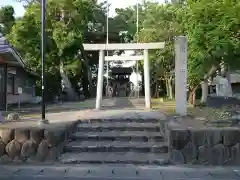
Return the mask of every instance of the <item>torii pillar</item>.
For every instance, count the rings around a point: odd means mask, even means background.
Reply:
[[[150,83],[150,74],[149,59],[149,54],[147,49],[144,49],[144,83],[145,87],[144,85],[145,89],[145,107],[146,109],[150,109],[151,107],[151,98]]]
[[[99,52],[99,64],[98,73],[97,88],[96,104],[96,108],[97,110],[100,109],[101,105],[102,98],[103,84],[104,67],[104,52],[105,51],[101,50]]]

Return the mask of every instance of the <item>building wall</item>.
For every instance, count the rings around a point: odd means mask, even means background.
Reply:
[[[8,67],[8,73],[7,92],[7,104],[15,104],[20,102],[21,103],[31,103],[35,98],[35,81],[33,77],[26,72],[21,68],[20,67],[16,68]],[[20,88],[22,91],[22,93],[19,92]]]

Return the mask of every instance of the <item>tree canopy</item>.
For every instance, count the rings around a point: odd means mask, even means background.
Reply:
[[[184,0],[177,3],[169,3],[161,4],[145,1],[139,6],[139,34],[138,39],[141,42],[154,42],[165,41],[166,45],[165,49],[150,52],[152,87],[157,91],[159,85],[164,84],[167,94],[171,99],[173,96],[174,73],[175,65],[174,38],[179,35],[186,35],[189,43],[188,47],[188,83],[191,90],[195,91],[200,83],[207,80],[211,76],[213,76],[220,63],[224,62],[229,70],[240,69],[240,2],[237,0]],[[97,52],[85,52],[82,45],[84,43],[106,43],[106,2],[98,4],[97,0],[48,0],[47,11],[47,59],[46,59],[48,86],[51,94],[57,93],[59,88],[60,68],[63,64],[64,70],[74,84],[82,82],[86,91],[86,96],[92,95],[88,87],[93,87],[94,78],[97,72],[98,56]],[[7,37],[14,47],[21,53],[30,69],[40,74],[41,66],[41,5],[39,0],[15,0],[23,3],[26,9],[24,16],[17,19],[14,18],[14,10],[11,6],[7,6],[0,8],[0,18],[1,30]],[[137,41],[136,26],[137,16],[136,5],[116,10],[116,16],[109,18],[109,43],[124,42],[126,38],[128,42]]]
[[[0,30],[3,34],[7,34],[10,33],[12,27],[15,22],[14,12],[14,8],[11,6],[5,6],[1,8],[0,9]]]

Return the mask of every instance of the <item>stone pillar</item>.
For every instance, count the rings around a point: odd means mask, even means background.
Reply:
[[[176,109],[176,113],[177,113],[182,116],[188,115],[187,114],[187,38],[184,36],[180,36],[176,38],[175,43],[175,89]]]
[[[150,109],[151,107],[151,99],[150,84],[150,75],[149,60],[149,56],[148,51],[146,48],[144,51],[144,81],[145,87],[144,85],[145,89],[145,108]]]
[[[97,89],[96,104],[96,109],[99,110],[101,106],[102,95],[103,85],[103,81],[104,65],[104,52],[105,51],[101,50],[99,52],[99,61],[98,74]]]

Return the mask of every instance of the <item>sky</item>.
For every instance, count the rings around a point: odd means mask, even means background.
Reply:
[[[128,6],[133,5],[137,3],[137,1],[139,2],[142,0],[108,0],[109,4],[111,4],[110,9],[109,15],[112,16],[114,15],[115,9],[116,8],[124,8]],[[8,5],[12,5],[14,7],[15,11],[15,15],[16,17],[23,16],[24,12],[24,10],[23,6],[19,3],[18,3],[13,0],[0,0],[0,6]],[[163,0],[153,0],[151,1],[162,3],[165,1]],[[103,0],[99,0],[99,2],[105,1]]]

